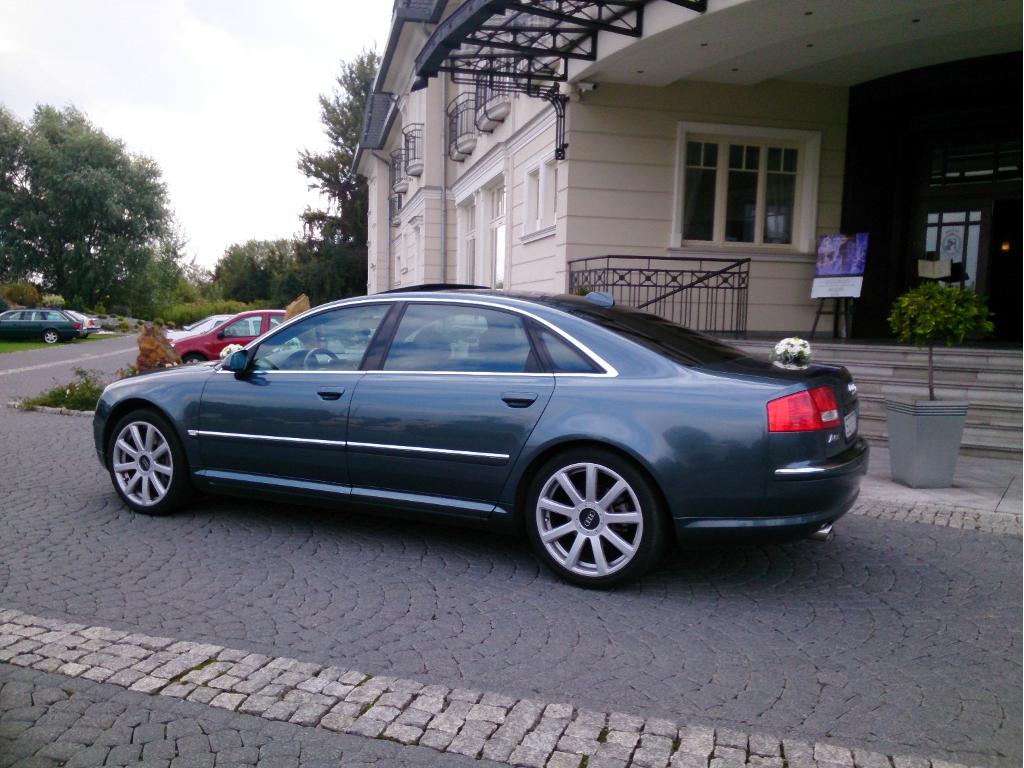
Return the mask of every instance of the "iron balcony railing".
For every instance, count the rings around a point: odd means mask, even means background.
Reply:
[[[476,145],[476,135],[477,129],[475,124],[476,110],[475,92],[464,92],[455,97],[449,104],[447,109],[448,125],[448,138],[449,156],[452,160],[461,161],[471,154]]]
[[[406,176],[420,176],[423,171],[424,158],[423,149],[423,133],[424,127],[422,123],[408,124],[403,129],[403,150],[404,168]]]
[[[569,265],[569,292],[577,294],[598,291],[609,293],[616,303],[647,311],[701,332],[741,337],[746,335],[750,259],[622,256],[602,256],[570,260]]]
[[[396,149],[390,153],[389,176],[390,187],[393,193],[398,194],[403,194],[408,190],[409,184],[409,177],[405,168],[403,149]]]

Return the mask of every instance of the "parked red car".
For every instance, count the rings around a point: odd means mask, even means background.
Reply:
[[[283,322],[285,314],[284,310],[255,310],[240,313],[223,322],[207,333],[183,337],[171,342],[172,346],[186,364],[192,364],[210,360],[218,360],[220,351],[229,344],[237,344],[244,345]]]

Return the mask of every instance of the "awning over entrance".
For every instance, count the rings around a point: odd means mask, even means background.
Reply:
[[[467,0],[437,26],[416,60],[417,88],[425,87],[426,81],[442,72],[450,73],[454,82],[482,86],[494,92],[518,92],[550,101],[557,113],[556,158],[564,159],[566,149],[564,119],[564,109],[567,97],[559,87],[568,77],[568,63],[572,59],[594,61],[597,57],[598,32],[609,32],[638,38],[643,35],[644,7],[650,0]],[[707,0],[669,0],[675,4],[700,13],[706,10]]]

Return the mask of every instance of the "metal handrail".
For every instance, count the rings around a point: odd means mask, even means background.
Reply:
[[[742,336],[746,334],[750,258],[653,257],[622,255],[610,255],[571,260],[568,264],[569,291],[573,293],[600,291],[610,293],[617,303],[652,312],[670,320],[704,332]]]

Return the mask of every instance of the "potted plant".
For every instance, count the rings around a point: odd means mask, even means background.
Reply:
[[[928,348],[928,400],[886,400],[889,437],[890,463],[893,479],[914,488],[951,487],[968,407],[967,401],[937,400],[935,396],[933,351],[936,341],[942,341],[948,346],[961,344],[968,335],[992,333],[993,327],[985,298],[968,290],[928,281],[897,298],[888,319],[891,329],[900,341]]]

